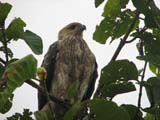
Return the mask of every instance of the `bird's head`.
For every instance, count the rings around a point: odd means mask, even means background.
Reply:
[[[66,26],[62,29],[60,30],[59,34],[58,38],[59,36],[59,40],[62,40],[66,38],[66,37],[70,37],[75,36],[82,37],[84,29],[85,30],[86,30],[86,26],[80,23],[76,22],[72,23],[71,23]]]

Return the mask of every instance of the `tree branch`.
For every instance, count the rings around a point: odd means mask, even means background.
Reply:
[[[3,39],[2,44],[3,42],[4,49],[6,60],[5,62],[7,63],[9,60],[8,50],[7,43],[7,39],[5,31],[5,25],[3,21],[2,28],[2,35]]]
[[[5,66],[6,64],[5,60],[1,59],[3,58],[0,58],[0,62],[4,64]]]
[[[49,95],[50,99],[56,103],[67,109],[71,106],[70,104],[63,101],[50,94]],[[47,95],[45,93],[44,89],[37,84],[31,80],[28,80],[24,82],[26,82],[26,83],[34,88],[35,88],[39,91],[45,96],[47,97]]]
[[[146,31],[146,30],[149,28],[145,27],[139,32],[138,31],[138,35],[137,35],[133,38],[132,39],[125,42],[126,43],[131,43],[132,42],[139,37],[139,35]]]
[[[138,18],[139,20],[140,10],[139,12],[137,9],[136,14],[133,20],[133,21],[130,26],[127,32],[123,38],[122,40],[121,38],[121,40],[118,47],[117,48],[111,60],[110,61],[110,62],[115,61],[119,54],[121,50],[125,44],[128,37],[131,32],[132,31],[137,20]],[[148,0],[148,3],[147,1],[146,6],[148,6],[150,2],[151,1],[153,0]]]
[[[140,84],[139,92],[138,101],[138,106],[137,111],[135,117],[135,119],[138,118],[138,114],[140,110],[141,106],[142,90],[143,86],[144,85]],[[145,61],[143,72],[141,78],[140,82],[141,84],[144,80],[146,69],[147,65],[147,61]]]
[[[127,32],[123,38],[123,40],[122,38],[112,58],[110,62],[115,61],[119,54],[121,50],[125,44],[128,37],[130,33],[133,29],[136,22],[139,17],[140,12],[138,11],[137,11],[132,23],[129,28]]]

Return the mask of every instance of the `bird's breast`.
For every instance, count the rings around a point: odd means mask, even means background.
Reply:
[[[69,40],[59,41],[58,46],[58,52],[56,60],[55,71],[53,80],[52,87],[53,94],[59,97],[60,98],[64,97],[64,99],[69,99],[69,96],[67,91],[69,91],[71,86],[76,86],[76,90],[78,90],[79,91],[81,87],[80,87],[83,82],[84,81],[89,82],[92,72],[93,74],[94,67],[93,65],[95,61],[94,55],[92,53],[83,39],[67,39]],[[63,91],[64,92],[59,92],[59,91]],[[83,96],[79,97],[82,98],[82,97]],[[65,92],[65,97],[64,95]],[[87,82],[86,84],[88,84]],[[78,99],[77,97],[76,99]]]

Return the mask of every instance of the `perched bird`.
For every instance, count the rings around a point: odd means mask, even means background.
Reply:
[[[86,43],[83,38],[83,32],[86,28],[86,26],[81,24],[81,23],[74,22],[74,23],[69,24],[62,29],[59,33],[58,37],[58,41],[57,41],[51,45],[43,60],[42,66],[46,69],[47,73],[46,86],[49,93],[53,95],[57,98],[63,101],[66,101],[72,105],[78,101],[82,101],[88,99],[92,96],[93,90],[94,92],[95,81],[97,77],[97,65],[96,60],[94,55],[91,51]],[[63,116],[65,111],[59,105],[52,101],[51,107],[55,117],[58,120],[60,120],[60,115],[61,117]],[[49,109],[46,97],[45,97],[39,92],[38,94],[39,110],[49,110]],[[44,87],[41,83],[40,86]]]

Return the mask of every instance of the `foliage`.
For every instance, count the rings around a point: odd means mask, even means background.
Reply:
[[[32,112],[29,111],[29,109],[24,109],[23,114],[17,113],[16,113],[10,117],[7,117],[7,120],[33,120],[32,116],[31,118]]]
[[[95,7],[99,7],[103,3],[105,3],[102,15],[103,18],[99,25],[96,26],[96,30],[93,34],[93,39],[101,44],[106,44],[110,39],[110,43],[119,40],[119,44],[109,63],[102,68],[99,81],[98,88],[92,100],[87,100],[82,102],[78,102],[70,108],[68,110],[64,116],[64,120],[71,120],[79,118],[85,120],[156,120],[160,120],[160,53],[159,49],[160,43],[160,10],[152,0],[95,0]],[[1,41],[0,51],[4,54],[5,58],[0,58],[0,113],[5,113],[9,111],[12,106],[12,101],[14,98],[14,90],[21,86],[27,80],[35,78],[37,66],[37,62],[33,55],[26,55],[26,57],[18,59],[14,59],[14,54],[8,45],[12,41],[24,40],[33,52],[38,55],[42,53],[43,44],[41,38],[30,30],[25,30],[26,23],[20,18],[13,19],[7,28],[5,28],[5,21],[12,7],[9,3],[0,3],[0,43]],[[132,44],[133,40],[137,42],[137,48],[139,55],[135,56],[139,61],[145,61],[144,68],[139,70],[135,63],[125,58],[117,61],[117,58],[123,47],[128,44]],[[113,100],[114,96],[126,93],[131,92],[136,90],[135,83],[138,83],[140,89],[137,104],[137,106],[129,104],[118,105]],[[19,119],[28,120],[33,119],[30,117],[31,113],[26,109],[23,114],[17,113],[11,117],[7,118],[9,120],[14,120]],[[150,105],[148,108],[142,108],[141,103],[141,96],[143,87],[145,88]],[[50,119],[51,115],[40,111],[35,112],[35,117],[39,120]],[[150,70],[155,75],[149,78],[145,78],[145,72]],[[69,92],[75,94],[74,87],[77,87],[73,85]],[[134,9],[128,8],[128,3],[133,3]],[[149,63],[149,69],[146,68]],[[144,118],[144,113],[146,114]]]
[[[103,18],[99,25],[96,26],[96,29],[93,35],[93,39],[98,42],[102,44],[106,44],[107,40],[120,40],[120,43],[115,52],[108,65],[105,66],[101,71],[101,73],[98,88],[94,97],[96,98],[107,99],[111,100],[115,95],[120,94],[127,92],[134,91],[135,89],[135,83],[132,82],[132,80],[136,80],[139,84],[140,88],[139,95],[139,99],[137,102],[138,107],[131,105],[121,105],[127,111],[130,116],[130,120],[150,120],[154,119],[159,120],[160,118],[159,111],[160,99],[159,95],[160,91],[159,81],[160,59],[160,54],[159,50],[160,42],[160,10],[152,0],[108,0],[104,6],[104,10],[102,14]],[[137,59],[145,61],[144,69],[139,73],[135,63],[128,61],[126,57],[125,60],[116,60],[120,52],[124,46],[138,40],[137,45],[137,49],[139,52]],[[142,87],[145,87],[146,92],[150,103],[150,107],[146,108],[141,108],[141,101]],[[147,67],[147,62],[149,65],[149,70],[155,74],[155,76],[149,78],[145,82],[144,78]],[[105,1],[103,0],[95,0],[95,6],[97,7]],[[135,8],[136,9],[131,9],[127,7],[128,2],[132,2]],[[143,119],[142,111],[148,113]],[[101,110],[97,110],[99,111],[94,114],[104,112]],[[143,22],[145,24],[139,24]],[[120,117],[117,119],[121,119]]]
[[[24,31],[24,26],[25,28],[26,24],[21,18],[17,18],[13,19],[7,28],[5,26],[5,22],[8,15],[12,7],[13,6],[8,3],[2,3],[0,1],[0,41],[1,44],[0,49],[0,54],[4,54],[5,58],[0,58],[0,109],[0,113],[4,113],[3,114],[7,112],[11,109],[12,105],[12,101],[14,98],[14,92],[18,87],[22,86],[24,82],[32,78],[35,78],[36,76],[37,65],[37,61],[35,57],[33,55],[29,54],[30,55],[25,55],[25,57],[19,59],[15,58],[14,59],[14,55],[12,51],[8,46],[12,40],[13,41],[24,40],[34,53],[38,55],[43,53],[42,52],[43,47],[42,43],[42,39],[37,35],[29,30]],[[11,117],[7,118],[9,120],[15,120],[19,119],[28,120],[32,120],[31,114],[32,114],[29,110],[25,109],[23,113],[24,114],[17,113]]]

